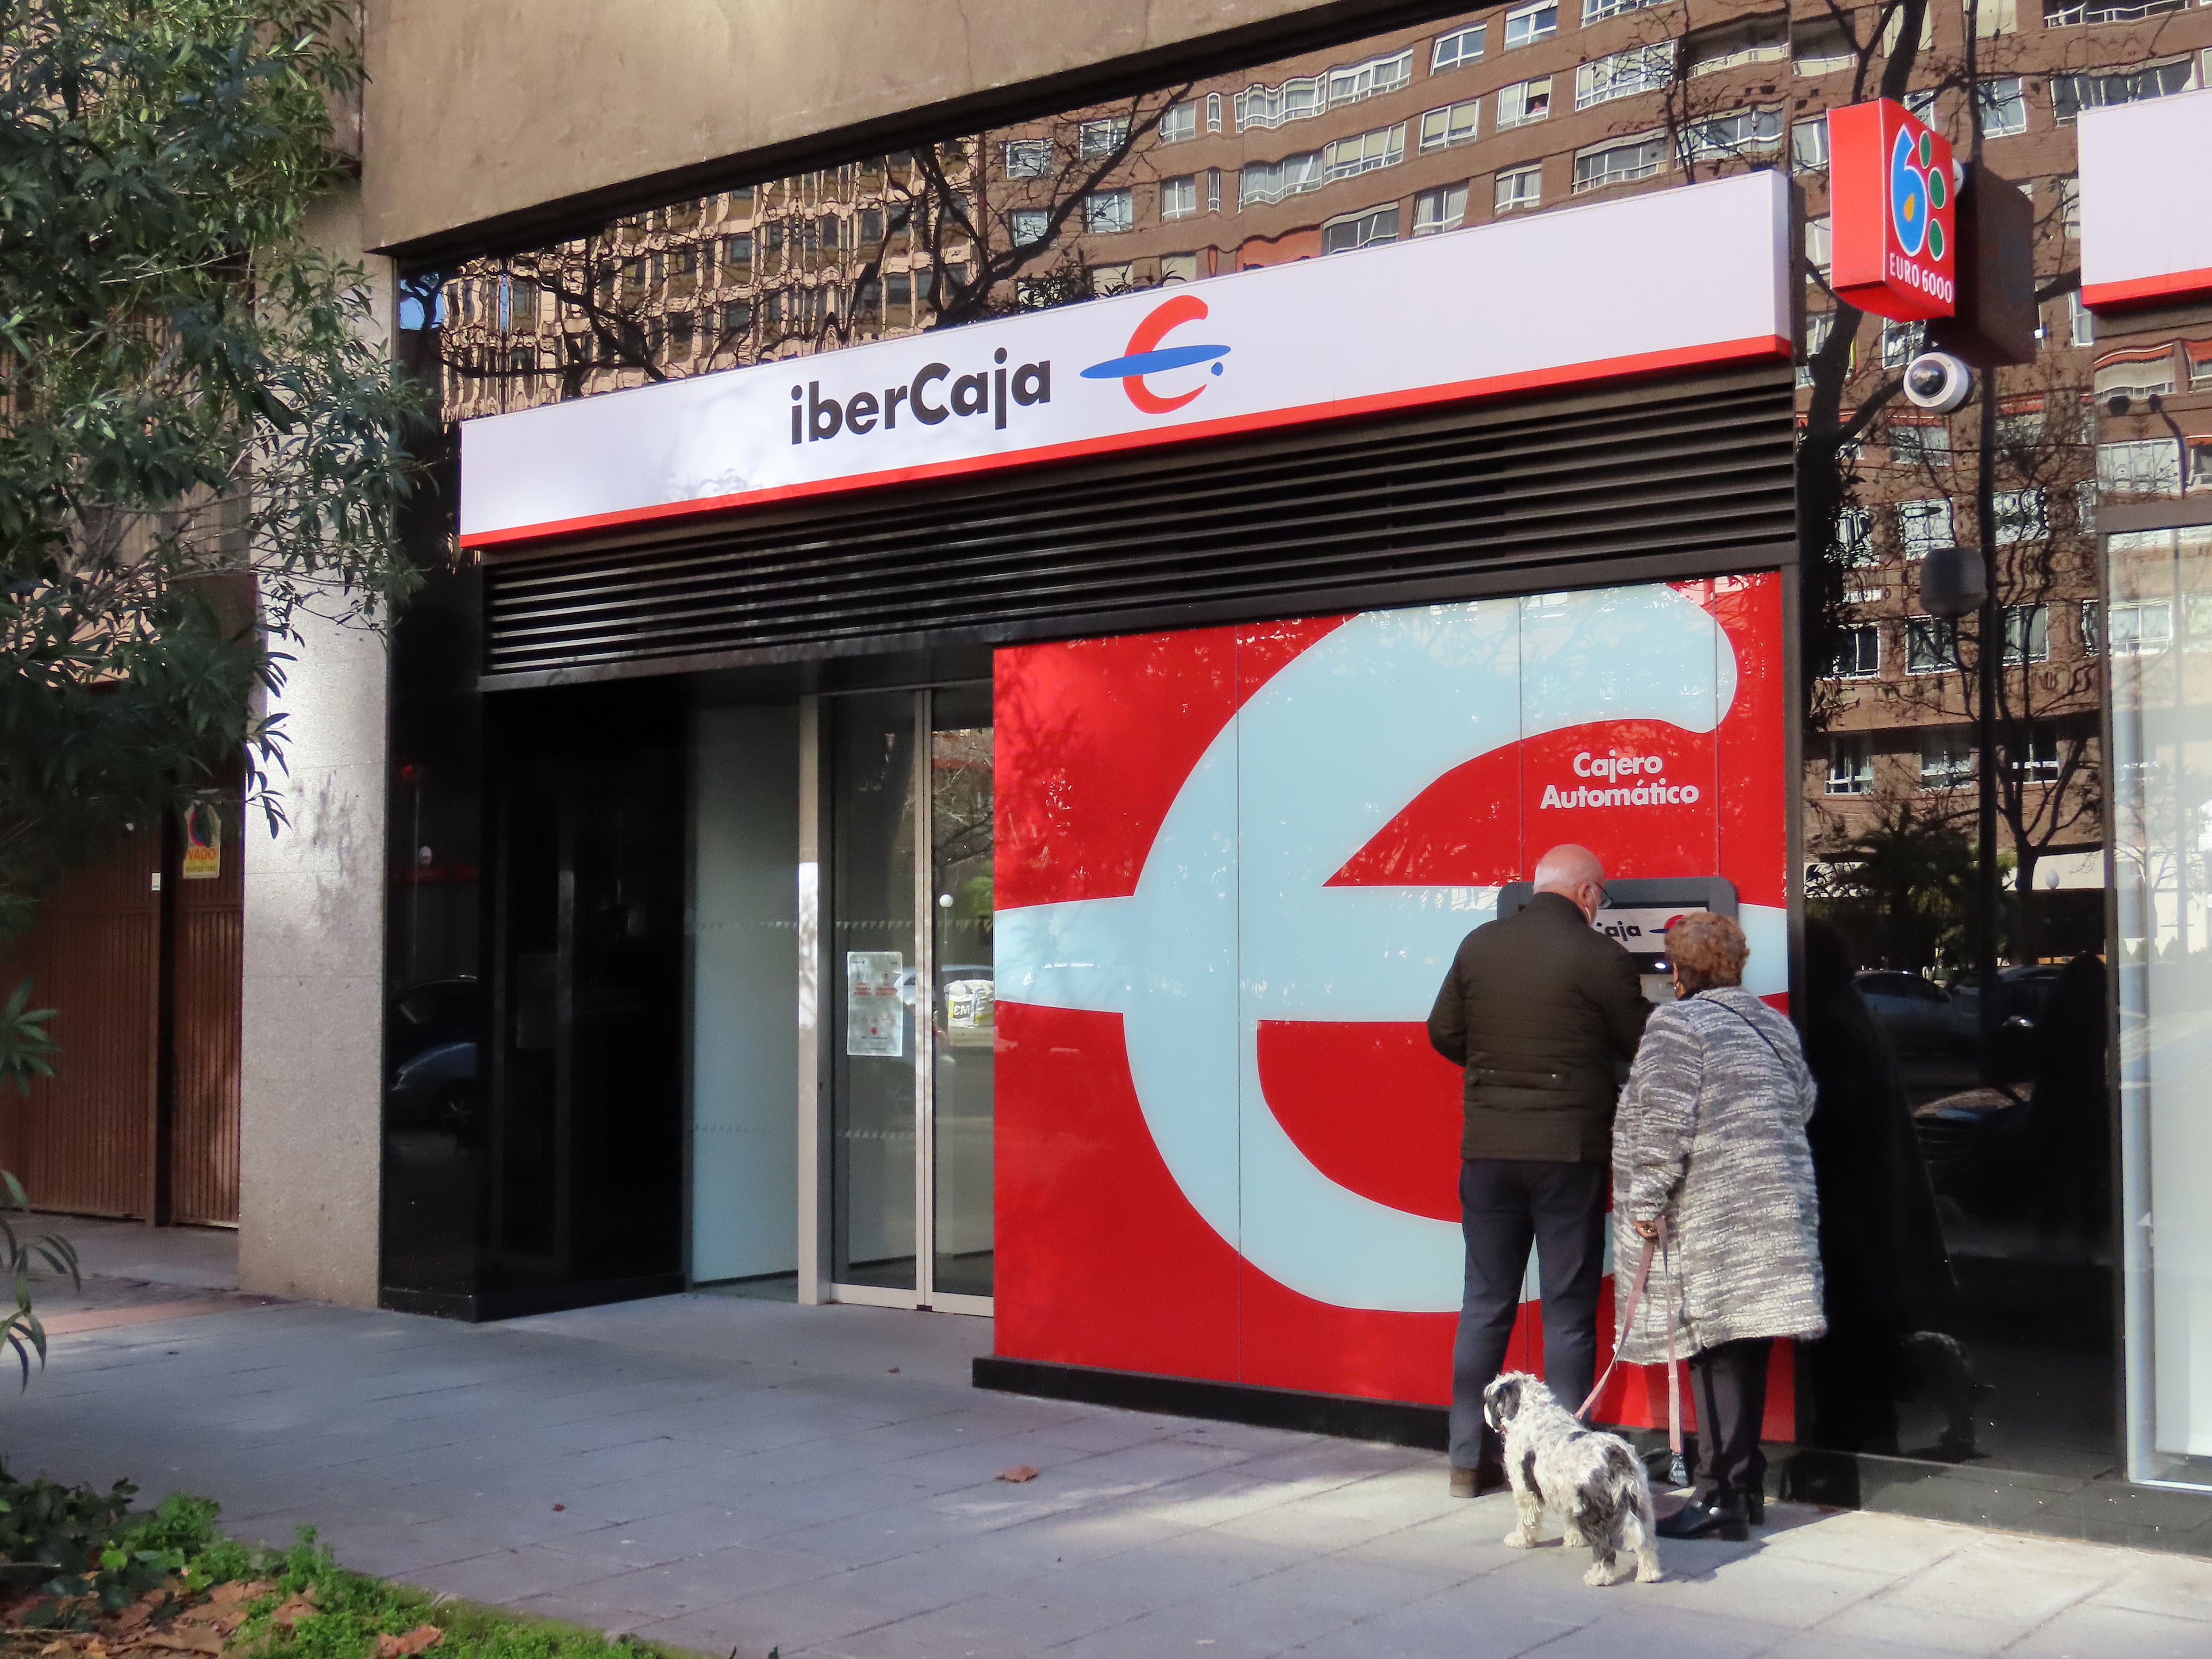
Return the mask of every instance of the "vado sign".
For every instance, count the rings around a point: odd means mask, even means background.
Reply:
[[[1895,320],[1917,320],[1951,316],[1954,312],[1956,288],[1956,178],[1951,145],[1894,100],[1886,99],[1829,111],[1832,254],[1832,285],[1839,299],[1868,312]]]
[[[1624,375],[1788,355],[1790,306],[1786,180],[1762,173],[1176,287],[1106,299],[471,421],[462,429],[461,542],[489,548],[626,525],[721,513],[781,500]]]

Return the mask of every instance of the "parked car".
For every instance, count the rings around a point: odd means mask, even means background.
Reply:
[[[427,1127],[447,1132],[465,1145],[472,1139],[481,1116],[478,1038],[484,1012],[481,982],[471,977],[458,976],[417,982],[393,996],[387,1024],[387,1052],[392,1068],[386,1098],[386,1123],[390,1127]]]
[[[1951,1046],[1954,1018],[1951,998],[1942,987],[1917,975],[1899,970],[1865,970],[1854,975],[1854,983],[1900,1058],[1936,1057],[1948,1053]]]

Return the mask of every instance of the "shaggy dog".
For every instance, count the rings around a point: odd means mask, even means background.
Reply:
[[[1504,1540],[1510,1547],[1528,1548],[1536,1544],[1539,1522],[1547,1509],[1561,1516],[1566,1546],[1588,1545],[1594,1557],[1583,1582],[1597,1587],[1613,1583],[1617,1557],[1624,1549],[1635,1553],[1638,1582],[1655,1582],[1662,1577],[1656,1543],[1654,1503],[1647,1472],[1632,1448],[1618,1436],[1589,1429],[1558,1402],[1544,1382],[1523,1372],[1499,1376],[1485,1389],[1484,1418],[1504,1437],[1505,1465],[1518,1510],[1518,1526]]]

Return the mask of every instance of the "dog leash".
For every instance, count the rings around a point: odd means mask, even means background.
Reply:
[[[1667,1368],[1669,1423],[1669,1445],[1673,1459],[1673,1471],[1677,1485],[1686,1480],[1680,1405],[1680,1382],[1675,1348],[1675,1321],[1670,1314],[1667,1321]],[[1645,1291],[1656,1253],[1668,1244],[1668,1224],[1663,1212],[1657,1219],[1655,1237],[1644,1239],[1620,1326],[1624,1335],[1631,1328]],[[1620,1361],[1620,1345],[1616,1344],[1615,1351],[1591,1392],[1575,1415],[1586,1421]]]

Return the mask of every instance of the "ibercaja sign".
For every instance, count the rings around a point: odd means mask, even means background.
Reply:
[[[1829,111],[1832,253],[1832,285],[1838,298],[1867,312],[1900,322],[1947,317],[1954,312],[1956,287],[1956,179],[1951,144],[1893,100],[1884,99]]]

